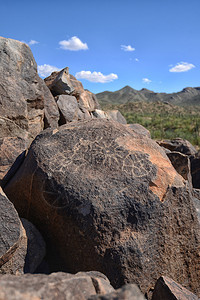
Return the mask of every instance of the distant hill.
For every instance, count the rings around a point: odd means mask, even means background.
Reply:
[[[181,91],[176,93],[166,94],[168,93],[156,93],[150,90],[144,88],[138,91],[134,89],[129,86],[125,86],[125,87],[117,91],[113,92],[106,91],[101,93],[96,94],[97,98],[101,105],[114,104],[124,104],[132,102],[154,102],[156,101],[167,102],[174,105],[200,105],[200,87],[194,87],[196,88],[189,87],[185,88]]]

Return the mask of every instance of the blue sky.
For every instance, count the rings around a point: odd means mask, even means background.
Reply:
[[[29,43],[41,74],[46,74],[54,68],[61,69],[68,66],[71,74],[76,75],[86,88],[95,93],[107,90],[113,91],[128,85],[136,89],[146,88],[159,92],[174,92],[189,86],[195,87],[200,85],[200,0],[142,0],[132,1],[104,0],[48,1],[44,0],[24,1],[8,0],[0,4],[1,17],[0,22],[1,36],[15,39]]]

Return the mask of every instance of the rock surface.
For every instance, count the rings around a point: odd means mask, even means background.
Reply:
[[[94,94],[87,90],[84,90],[82,83],[76,79],[73,75],[69,74],[69,68],[67,67],[62,70],[58,72],[53,72],[49,77],[45,78],[45,82],[51,91],[57,101],[57,104],[60,112],[60,116],[59,125],[62,125],[75,120],[79,120],[90,119],[93,117],[92,112],[100,107],[96,97]]]
[[[43,238],[40,233],[34,225],[26,219],[22,218],[21,221],[24,228],[26,232],[27,240],[28,238],[27,245],[26,262],[24,270],[25,273],[34,273],[35,271],[42,262],[45,256],[46,252],[46,246]]]
[[[183,178],[176,172],[163,150],[153,140],[137,134],[119,123],[102,119],[94,119],[89,121],[73,122],[62,126],[57,130],[46,130],[39,135],[31,145],[29,152],[19,170],[6,186],[5,190],[9,198],[15,205],[21,216],[27,218],[34,223],[46,239],[47,247],[56,251],[50,254],[53,269],[62,269],[72,272],[95,269],[106,274],[114,287],[118,287],[128,282],[138,284],[144,293],[150,285],[154,285],[155,281],[161,274],[168,275],[196,293],[200,293],[199,280],[200,273],[199,240],[200,228],[192,198]]]
[[[95,118],[101,118],[111,120],[113,120],[122,124],[127,124],[126,120],[125,119],[122,115],[118,110],[114,110],[104,111],[99,109],[95,109],[92,113]]]
[[[194,155],[198,152],[197,151],[193,145],[188,141],[180,138],[175,138],[177,139],[167,140],[157,141],[157,143],[161,146],[170,150],[170,151],[174,151],[182,153],[186,155]]]
[[[9,275],[0,276],[0,299],[3,300],[37,300],[41,299],[58,300],[87,300],[91,295],[95,295],[99,293],[103,294],[111,292],[114,290],[110,284],[108,280],[104,275],[97,272],[89,272],[87,273],[81,272],[74,275],[65,273],[58,272],[60,273],[53,273],[49,275],[37,274],[33,275],[31,274],[27,274],[19,276],[15,276]]]
[[[74,91],[74,89],[70,81],[69,68],[68,70],[68,67],[58,72],[54,72],[48,77],[44,79],[45,82],[48,87],[54,96],[61,95],[69,95],[73,93]]]
[[[7,137],[3,138],[0,138],[0,183],[5,176],[15,161],[18,156],[27,148],[29,144],[28,140],[20,137]]]
[[[191,156],[190,159],[191,165],[191,169],[192,183],[194,188],[199,189],[200,189],[200,156]]]
[[[48,122],[51,126],[56,127],[58,119],[58,112],[55,101],[42,79],[37,75],[37,66],[30,49],[26,44],[15,40],[0,37],[0,98],[1,100],[0,115],[10,120],[15,122],[18,126],[27,131],[35,137],[43,128],[43,119],[44,113]]]
[[[86,91],[83,91],[80,95],[79,99],[78,100],[79,104],[79,108],[83,108],[87,110],[89,112],[95,111],[94,110],[99,108],[99,105],[95,95],[94,94],[90,92],[85,90]]]
[[[192,188],[192,179],[191,175],[190,160],[187,155],[183,154],[179,152],[173,152],[175,151],[168,153],[167,154],[172,164],[178,173],[179,173],[186,181],[187,179],[190,184]]]
[[[149,130],[148,130],[143,126],[139,124],[135,123],[136,124],[127,124],[126,126],[131,129],[135,132],[137,133],[145,136],[151,138],[151,134],[150,134]]]
[[[159,278],[155,286],[154,292],[153,293],[152,300],[198,300],[199,298],[195,295],[176,282],[166,276],[163,276]]]
[[[67,123],[70,122],[78,120],[78,110],[79,110],[77,101],[75,97],[74,96],[64,95],[59,95],[57,98],[57,104],[60,112],[60,116],[59,125],[62,125]]]
[[[121,288],[111,293],[103,295],[95,295],[88,298],[88,300],[145,300],[144,296],[143,295],[139,289],[135,284],[127,284]]]
[[[104,118],[102,119],[108,118],[106,112],[102,110],[98,109],[95,109],[92,113],[92,115],[96,118],[101,118],[99,119]]]
[[[126,120],[120,112],[119,110],[110,110],[106,111],[106,113],[109,119],[116,121],[122,124],[127,124]]]
[[[54,99],[44,82],[37,74],[37,66],[30,49],[26,44],[15,40],[0,37],[0,140],[1,138],[0,145],[1,158],[0,169],[0,179],[1,179],[20,153],[26,148],[37,134],[45,127],[57,127],[58,125],[59,113]]]
[[[21,223],[18,215],[12,203],[8,200],[6,196],[0,188],[0,274],[22,274],[24,270],[26,253],[27,251],[27,239],[25,231]]]

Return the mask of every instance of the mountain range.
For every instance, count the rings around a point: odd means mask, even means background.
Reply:
[[[200,87],[196,87],[194,88],[190,87],[184,88],[181,92],[166,94],[168,93],[156,93],[152,91],[145,88],[138,90],[134,89],[130,86],[126,86],[121,89],[114,92],[107,91],[96,94],[97,98],[101,105],[112,104],[123,104],[133,102],[153,102],[157,101],[166,102],[170,103],[174,105],[200,105]]]

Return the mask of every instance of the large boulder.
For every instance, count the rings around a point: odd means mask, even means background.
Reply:
[[[59,125],[62,125],[73,121],[78,120],[78,110],[79,110],[77,101],[75,97],[74,96],[64,95],[60,95],[56,97],[57,103],[59,110],[60,114]]]
[[[199,249],[200,243],[200,229],[192,199],[184,179],[175,170],[162,148],[152,140],[135,132],[116,122],[103,119],[93,119],[89,121],[73,122],[62,126],[57,130],[46,129],[34,140],[26,157],[19,170],[5,187],[5,191],[18,210],[20,216],[27,216],[37,227],[46,239],[48,249],[52,251],[49,255],[52,269],[59,269],[75,272],[82,270],[97,270],[104,273],[115,287],[119,287],[125,283],[129,282],[138,284],[143,292],[153,285],[158,277],[163,274],[171,277],[195,292],[200,293],[199,281],[200,271],[198,267],[200,263]]]
[[[70,81],[69,68],[67,67],[62,70],[58,72],[54,72],[48,77],[44,79],[45,82],[48,87],[54,96],[61,95],[71,95],[74,90],[74,89]]]
[[[37,75],[37,65],[30,49],[26,44],[15,40],[0,37],[0,96],[1,102],[0,111],[0,115],[13,121],[20,127],[24,129],[34,136],[35,136],[43,129],[44,115],[50,126],[56,127],[58,119],[58,112],[56,104],[50,92],[41,78]]]
[[[6,196],[0,188],[0,274],[23,274],[24,270],[26,253],[27,253],[27,238],[26,233],[20,221],[18,214],[13,205]]]
[[[98,293],[103,295],[114,291],[108,280],[104,275],[97,272],[86,272],[88,273],[81,272],[74,275],[66,273],[53,273],[49,275],[39,274],[31,275],[33,274],[27,274],[19,276],[15,276],[9,275],[0,276],[0,300],[8,300],[35,300],[39,299],[60,300],[87,300],[90,296],[95,295]]]
[[[2,165],[0,163],[0,169],[1,177],[12,164],[16,158],[26,147],[41,130],[45,127],[57,127],[58,125],[59,113],[54,99],[44,82],[37,74],[37,66],[30,49],[26,44],[15,40],[0,37],[0,127],[1,149],[3,142],[4,146],[9,143],[10,147],[7,147],[7,151],[1,154]],[[1,139],[12,137],[14,139],[7,141]],[[25,139],[21,143],[18,138]],[[12,150],[13,154],[9,154]],[[7,152],[9,157],[7,158]]]

